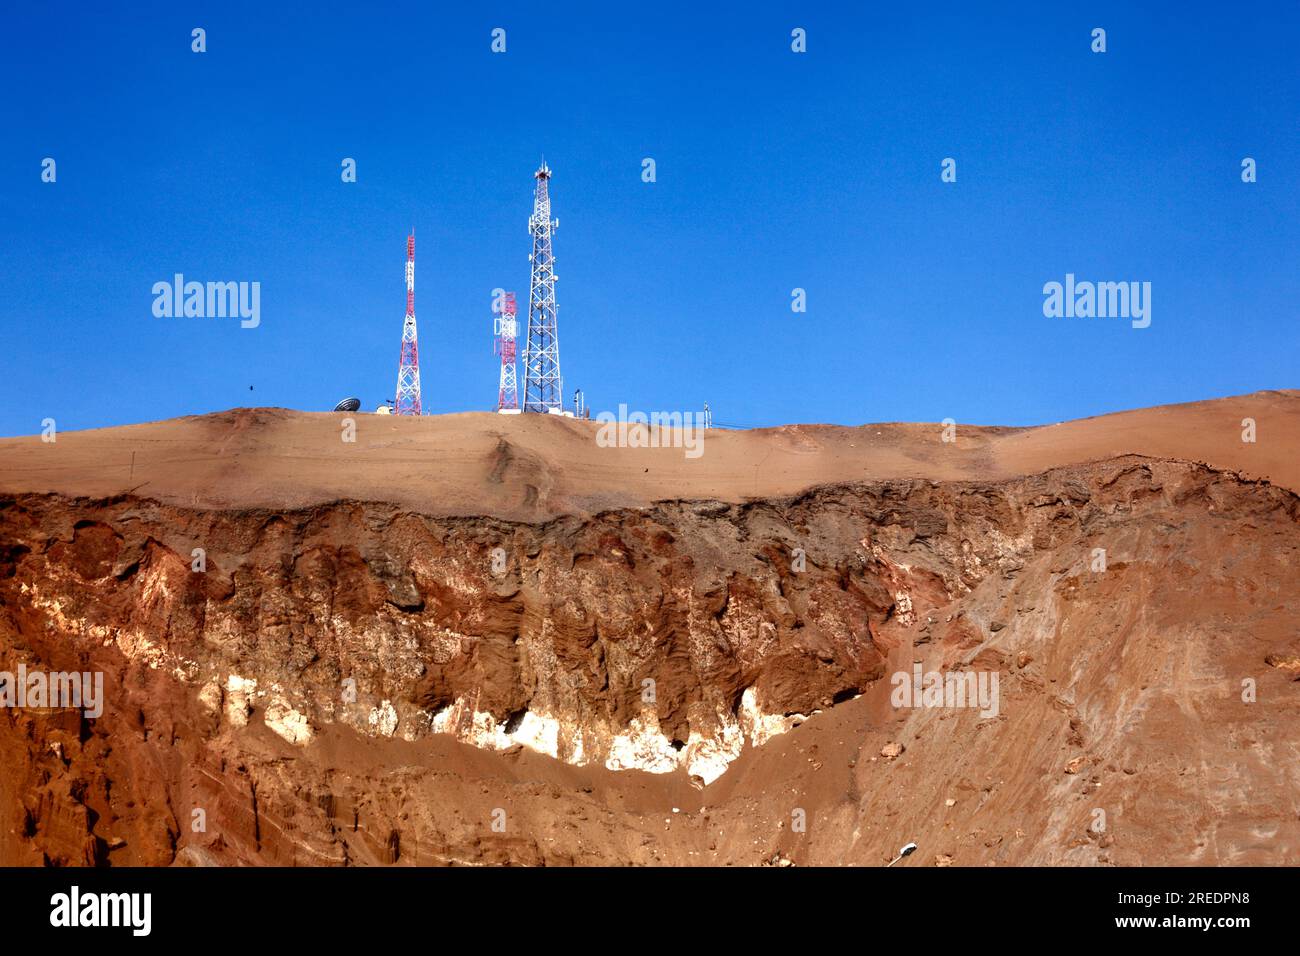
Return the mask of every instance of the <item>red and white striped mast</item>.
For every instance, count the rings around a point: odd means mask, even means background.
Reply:
[[[515,413],[519,412],[518,403],[516,371],[517,310],[515,292],[504,292],[497,324],[496,350],[501,358],[498,401],[498,413]]]
[[[414,309],[414,231],[408,236],[406,272],[407,302],[402,337],[394,415],[422,415],[416,317]]]

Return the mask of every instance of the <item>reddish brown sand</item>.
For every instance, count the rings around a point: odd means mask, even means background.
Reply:
[[[102,497],[129,492],[170,504],[206,508],[291,508],[348,498],[384,501],[436,515],[489,515],[520,520],[644,505],[664,499],[714,499],[730,502],[794,494],[814,485],[913,477],[945,481],[1001,479],[1130,454],[1200,461],[1300,490],[1300,391],[1272,391],[1225,399],[1146,409],[1022,430],[958,425],[955,442],[943,442],[939,424],[795,425],[748,431],[710,430],[699,458],[689,459],[681,448],[609,448],[596,445],[597,424],[549,416],[470,413],[412,419],[368,414],[306,413],[275,409],[244,409],[126,427],[63,433],[50,445],[35,437],[0,439],[0,489]],[[1257,442],[1242,442],[1243,418],[1257,422]],[[342,419],[356,420],[356,442],[342,442]]]
[[[940,425],[794,426],[745,432],[710,431],[698,460],[680,450],[598,448],[595,423],[536,416],[455,415],[408,421],[356,413],[356,443],[340,441],[342,415],[247,409],[129,427],[0,440],[0,665],[104,671],[109,703],[96,721],[67,710],[3,710],[0,725],[0,864],[568,864],[881,865],[908,839],[922,847],[900,865],[1300,864],[1300,497],[1300,392],[1284,391],[1142,410],[1026,430],[962,426],[947,444]],[[701,704],[756,688],[766,712],[810,714],[788,732],[743,752],[717,780],[702,788],[683,770],[660,774],[572,765],[523,749],[492,753],[440,734],[401,739],[409,718],[468,695],[496,719],[547,708],[572,727],[634,714],[645,675],[658,679],[660,725],[675,739],[703,729]],[[889,676],[918,662],[928,669],[978,668],[1001,677],[1001,713],[893,707]],[[297,746],[273,731],[273,697],[252,701],[245,723],[230,720],[227,674],[255,677],[308,716],[312,739]],[[376,734],[364,711],[382,700],[397,706],[398,735]],[[338,704],[339,677],[357,675],[360,717]],[[489,548],[510,548],[509,577],[490,576]],[[209,570],[191,573],[190,548],[206,545]],[[807,549],[807,571],[790,571],[792,547]],[[1244,418],[1255,420],[1257,441],[1242,442]],[[443,638],[454,631],[462,649],[448,656]]]

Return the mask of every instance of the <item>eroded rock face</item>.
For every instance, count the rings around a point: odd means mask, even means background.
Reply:
[[[511,756],[523,748],[587,773],[648,771],[704,786],[719,780],[744,752],[883,683],[895,664],[932,640],[948,664],[979,660],[1012,676],[1044,651],[994,649],[1011,632],[975,594],[982,584],[1035,572],[1033,611],[1049,635],[1071,599],[1069,581],[1090,573],[1097,546],[1121,555],[1130,536],[1192,522],[1231,523],[1296,549],[1297,498],[1285,491],[1185,463],[1127,459],[994,484],[900,481],[820,488],[794,498],[737,505],[683,501],[533,525],[422,516],[380,504],[345,502],[293,512],[186,510],[132,497],[95,501],[28,495],[0,501],[0,643],[5,665],[105,672],[104,716],[88,721],[72,710],[0,713],[0,755],[12,770],[3,794],[13,833],[0,839],[0,862],[102,863],[237,862],[646,862],[614,822],[596,836],[544,826],[498,833],[474,815],[510,801],[487,786],[468,794],[464,774],[419,767],[432,753],[463,766],[457,741]],[[451,820],[432,809],[444,803],[459,807]]]

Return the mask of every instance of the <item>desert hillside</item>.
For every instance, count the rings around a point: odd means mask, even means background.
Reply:
[[[276,409],[242,409],[140,425],[59,434],[52,444],[33,437],[0,439],[0,490],[97,497],[132,493],[167,504],[203,508],[299,508],[345,499],[380,501],[434,516],[493,516],[526,522],[616,508],[638,508],[669,499],[714,499],[731,503],[796,494],[816,485],[907,478],[941,481],[1005,479],[1131,454],[1199,461],[1300,491],[1300,391],[1276,391],[1218,400],[1146,409],[1034,428],[1016,429],[958,425],[946,442],[941,424],[795,425],[747,431],[710,430],[695,458],[680,447],[617,448],[597,445],[598,423],[550,416],[477,413],[408,418],[367,414],[307,413]],[[1242,442],[1242,420],[1256,421],[1256,442]],[[343,442],[343,421],[355,421],[355,441]]]
[[[1300,863],[1300,497],[1300,392],[1282,391],[1148,409],[1035,428],[957,427],[947,442],[941,424],[813,425],[708,433],[697,458],[680,447],[602,448],[597,423],[541,416],[456,415],[418,419],[246,409],[127,427],[0,440],[0,671],[103,673],[103,712],[15,705],[0,711],[0,864],[566,864],[882,865],[909,839],[921,848],[900,865]],[[980,706],[898,698],[914,668],[997,688]]]

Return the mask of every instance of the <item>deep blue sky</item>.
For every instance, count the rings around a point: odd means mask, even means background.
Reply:
[[[593,409],[692,410],[709,401],[717,421],[744,424],[921,420],[1029,425],[1127,408],[1299,385],[1300,219],[1300,8],[1295,3],[683,4],[311,4],[311,14],[278,3],[6,4],[0,21],[0,363],[9,400],[0,405],[0,434],[34,434],[48,415],[64,430],[136,422],[252,404],[322,410],[355,393],[367,409],[393,394],[404,306],[404,236],[415,226],[424,408],[434,413],[491,408],[496,393],[489,292],[502,285],[526,299],[532,174],[543,152],[553,171],[560,338],[566,402],[580,386]],[[1143,331],[1120,319],[1044,319],[1042,285],[1070,271],[1081,279],[1151,281],[1154,321]],[[235,319],[155,319],[150,286],[179,272],[197,279],[261,282],[261,328],[243,331]],[[940,183],[940,161],[958,159],[958,183]],[[790,52],[790,29],[807,29],[808,53]],[[341,158],[357,159],[358,183],[340,182]],[[1090,30],[1105,27],[1109,52],[1090,52]],[[506,28],[508,52],[490,53],[490,30]],[[207,28],[208,53],[190,52],[194,26]],[[40,182],[43,157],[57,159],[58,183]],[[1240,182],[1244,156],[1257,159],[1259,182]],[[790,311],[792,288],[807,289],[808,312]],[[657,183],[640,181],[645,156],[657,160]]]

